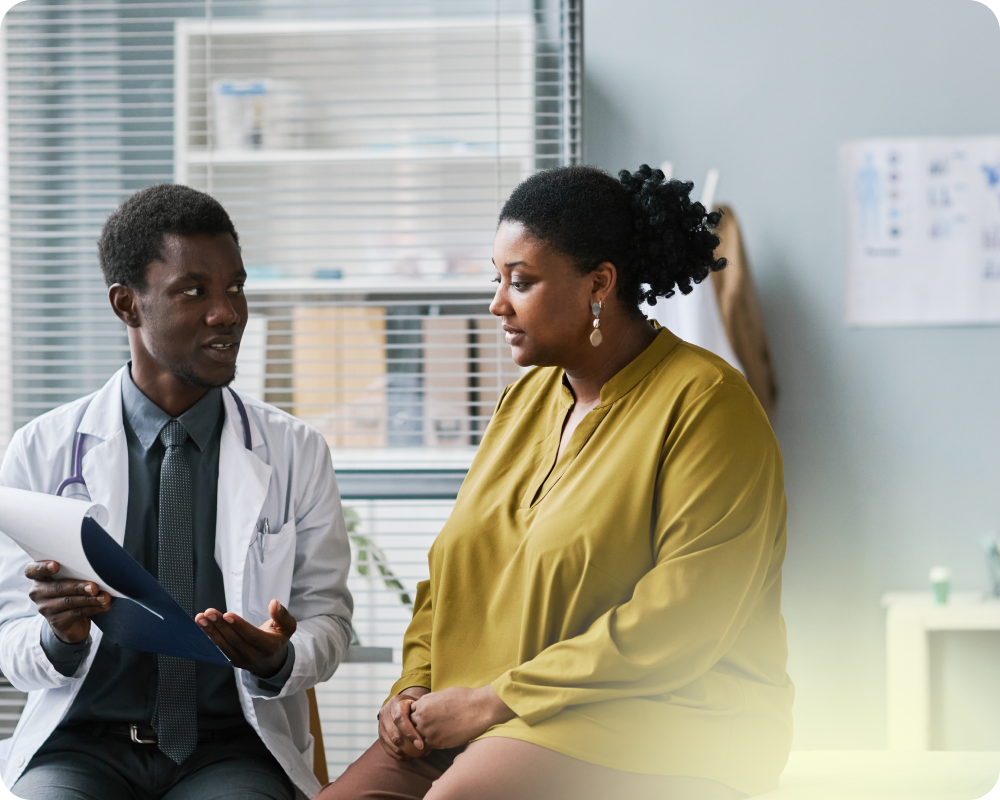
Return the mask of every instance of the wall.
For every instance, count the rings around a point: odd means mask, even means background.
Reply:
[[[610,170],[671,159],[677,176],[701,182],[709,166],[722,171],[718,199],[732,204],[742,224],[762,300],[781,390],[775,426],[785,457],[790,520],[784,603],[791,651],[789,670],[798,687],[795,742],[797,748],[880,748],[885,746],[884,616],[878,601],[885,590],[923,589],[931,565],[951,564],[957,589],[984,589],[988,583],[976,536],[1000,525],[1000,326],[852,330],[844,324],[844,217],[838,179],[837,146],[846,139],[875,136],[1000,134],[1000,28],[990,10],[970,0],[784,0],[689,2],[674,0],[587,0],[585,10],[585,160]],[[1000,635],[980,634],[961,641],[960,654],[935,652],[936,684],[949,698],[935,700],[941,747],[1000,749],[1000,689],[981,686],[982,665],[999,661]]]

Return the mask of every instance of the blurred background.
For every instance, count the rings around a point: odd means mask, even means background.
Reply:
[[[987,8],[970,0],[841,0],[835,3],[643,0],[25,0],[4,17],[0,130],[0,447],[26,420],[99,387],[128,358],[125,334],[108,307],[94,246],[105,217],[130,193],[157,182],[180,181],[212,193],[227,207],[241,236],[252,317],[241,349],[237,390],[277,405],[319,427],[331,446],[355,547],[358,657],[318,690],[330,775],[339,774],[375,737],[374,713],[398,673],[399,648],[416,582],[426,574],[425,553],[446,515],[501,389],[519,376],[487,307],[492,294],[491,246],[497,213],[513,186],[536,170],[576,162],[612,171],[668,161],[699,197],[717,169],[716,197],[737,214],[780,392],[772,420],[784,453],[789,511],[784,603],[790,646],[789,672],[796,684],[796,749],[878,749],[887,747],[886,592],[929,591],[928,569],[950,565],[954,596],[993,590],[979,536],[1000,528],[1000,330],[995,324],[861,327],[845,323],[847,226],[837,149],[847,141],[875,137],[1000,135],[1000,24]],[[1000,632],[955,630],[929,634],[929,748],[958,750],[1000,749]],[[18,694],[6,689],[0,719],[9,732],[20,710]]]

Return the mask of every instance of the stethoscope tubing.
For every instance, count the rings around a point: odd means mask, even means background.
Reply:
[[[80,484],[87,487],[82,474],[82,463],[84,436],[83,432],[77,432],[75,439],[74,463],[75,467],[75,473],[61,482],[55,494],[60,497],[64,490],[73,484]],[[237,407],[241,420],[244,436],[244,443],[247,450],[252,450],[252,438],[248,416],[244,405],[241,399],[232,388],[227,387]]]

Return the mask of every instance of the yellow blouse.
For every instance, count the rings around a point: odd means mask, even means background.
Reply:
[[[418,585],[414,616],[404,640],[403,673],[392,694],[409,687],[492,686],[518,717],[484,734],[525,740],[588,762],[637,773],[693,776],[718,780],[750,795],[775,788],[790,747],[793,686],[786,673],[786,631],[780,611],[781,570],[786,544],[786,508],[780,451],[766,417],[743,377],[723,360],[661,329],[652,344],[602,388],[601,403],[578,424],[561,458],[555,460],[563,423],[574,401],[560,368],[535,368],[503,393],[451,514],[429,553],[430,579]]]

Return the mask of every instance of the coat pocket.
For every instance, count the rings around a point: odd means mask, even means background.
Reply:
[[[246,583],[247,591],[246,599],[247,619],[253,624],[259,626],[269,619],[268,608],[271,599],[276,599],[287,608],[289,602],[294,566],[296,543],[296,528],[294,518],[285,523],[279,531],[261,536],[259,540],[250,545],[247,555]]]

